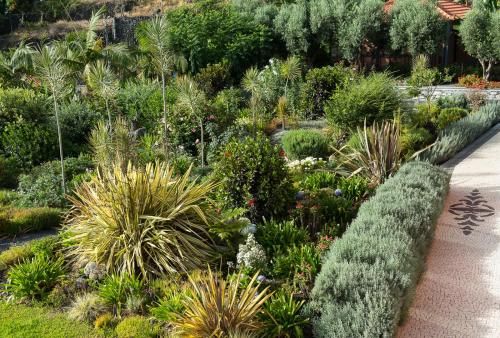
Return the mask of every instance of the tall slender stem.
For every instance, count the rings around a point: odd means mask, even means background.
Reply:
[[[106,108],[108,117],[108,126],[110,133],[112,130],[112,121],[111,112],[110,112],[108,99],[105,99]]]
[[[162,80],[162,88],[163,108],[163,112],[164,132],[164,147],[165,157],[168,162],[168,134],[167,113],[167,106],[166,89],[166,85],[165,74],[163,70],[161,74]]]
[[[200,123],[201,135],[201,167],[204,168],[204,131],[203,120],[201,117],[199,123]]]
[[[58,107],[55,91],[53,91],[54,110],[55,112],[56,122],[58,135],[59,149],[60,154],[61,174],[61,182],[63,193],[64,194],[66,194],[65,176],[64,159],[61,128],[59,120]]]

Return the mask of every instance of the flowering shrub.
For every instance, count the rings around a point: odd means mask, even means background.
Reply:
[[[292,203],[294,194],[289,173],[285,165],[285,159],[280,154],[279,148],[272,145],[268,139],[263,136],[259,136],[255,139],[249,137],[241,141],[235,140],[229,142],[221,155],[220,160],[214,167],[214,176],[220,183],[216,195],[218,201],[223,209],[229,209],[242,207],[248,209],[248,216],[253,221],[259,221],[264,217],[268,218],[275,217],[279,218],[286,215],[289,207]]]
[[[237,255],[237,262],[240,267],[248,268],[253,271],[259,270],[265,267],[267,260],[266,254],[263,247],[255,240],[255,237],[251,232],[247,237],[245,244],[241,244],[239,247],[239,251]]]
[[[287,162],[286,166],[293,172],[299,173],[310,172],[316,169],[324,168],[326,166],[327,162],[321,159],[316,158],[312,157],[307,157],[301,160],[295,160]]]
[[[475,74],[468,74],[470,75],[466,75],[459,77],[458,82],[459,85],[462,86],[469,88],[483,89],[487,86],[485,82],[482,78]]]

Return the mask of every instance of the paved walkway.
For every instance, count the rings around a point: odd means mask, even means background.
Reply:
[[[496,127],[455,158],[450,190],[443,212],[439,220],[434,239],[427,260],[427,268],[418,285],[414,301],[403,326],[398,329],[397,337],[453,338],[468,337],[474,338],[491,337],[500,337],[500,125]]]

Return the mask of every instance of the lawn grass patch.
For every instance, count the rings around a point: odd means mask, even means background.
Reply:
[[[49,310],[36,306],[32,307],[4,302],[0,301],[0,320],[1,336],[13,338],[45,338],[63,338],[80,337],[85,338],[98,336],[91,327],[85,324],[69,320],[64,313],[54,313]]]

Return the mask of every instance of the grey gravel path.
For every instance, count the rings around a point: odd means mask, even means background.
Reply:
[[[464,337],[479,338],[500,337],[500,132],[497,126],[451,162],[453,170],[449,194],[446,201],[427,260],[427,268],[418,284],[413,304],[404,323],[397,332],[397,337],[449,337],[457,338]]]
[[[57,234],[57,229],[51,229],[49,230],[45,230],[37,232],[20,235],[13,238],[6,238],[0,239],[0,252],[4,251],[8,249],[12,246],[22,245],[33,240],[34,240]]]

